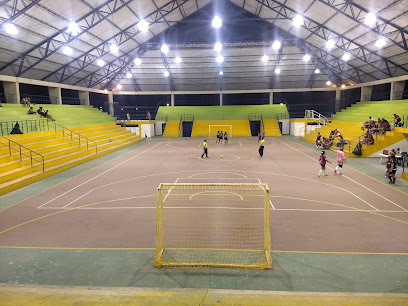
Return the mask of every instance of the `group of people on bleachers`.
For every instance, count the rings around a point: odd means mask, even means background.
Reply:
[[[370,115],[369,118],[362,126],[361,129],[363,132],[365,129],[372,134],[377,134],[381,133],[383,136],[387,131],[391,131],[391,126],[389,122],[384,118],[379,118],[376,122]],[[400,123],[400,119],[398,115],[394,114],[394,118],[399,118]]]
[[[337,147],[342,148],[347,142],[343,137],[338,129],[337,129],[330,131],[329,138],[324,137],[318,132],[316,140],[316,148],[319,149],[329,149],[334,145],[336,138],[335,140],[336,136],[338,138],[336,144]]]
[[[55,120],[48,112],[48,110],[44,111],[42,107],[39,107],[35,112],[32,105],[36,105],[35,104],[31,104],[31,101],[29,97],[25,97],[22,99],[22,103],[24,107],[29,107],[29,109],[27,113],[29,115],[33,115],[38,114],[42,117],[40,118],[45,118],[52,121],[56,121]]]

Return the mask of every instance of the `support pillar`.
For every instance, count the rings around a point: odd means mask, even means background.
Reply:
[[[269,94],[269,104],[272,105],[273,103],[273,91],[270,91]]]
[[[113,93],[110,91],[108,94],[108,99],[109,111],[109,115],[114,116],[114,112],[113,97]]]
[[[396,82],[391,82],[391,89],[390,96],[390,100],[401,100],[403,96],[403,93],[405,85],[405,81],[394,81]]]
[[[361,96],[360,100],[361,102],[366,101],[371,101],[371,97],[373,86],[362,86],[361,89]]]
[[[175,106],[175,94],[172,93],[171,96],[171,106]]]
[[[223,106],[223,95],[224,94],[220,93],[220,106]]]
[[[62,105],[62,101],[61,88],[59,87],[48,87],[49,96],[50,98],[51,104]]]
[[[87,91],[78,91],[80,101],[80,105],[90,105],[90,103],[89,92]]]
[[[5,94],[5,98],[7,103],[15,104],[19,104],[20,102],[20,96],[19,83],[17,82],[13,82],[3,81],[3,86]]]
[[[335,104],[335,111],[336,113],[341,111],[341,91],[340,89],[336,89]]]

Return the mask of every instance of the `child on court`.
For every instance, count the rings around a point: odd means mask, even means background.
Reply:
[[[224,134],[224,144],[226,145],[228,142],[228,135],[226,131]]]
[[[325,171],[325,167],[327,162],[331,163],[332,162],[328,161],[327,157],[325,155],[325,151],[321,151],[321,154],[319,158],[319,162],[321,167],[321,170],[319,172],[319,177],[322,177],[322,173],[323,174],[326,176],[328,176]]]
[[[333,151],[337,153],[337,162],[338,166],[335,168],[334,173],[338,173],[337,172],[341,175],[342,175],[342,169],[343,165],[345,162],[345,156],[343,150],[343,148],[338,149],[340,150],[335,150]]]

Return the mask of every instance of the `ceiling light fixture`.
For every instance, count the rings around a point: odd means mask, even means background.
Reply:
[[[63,53],[66,55],[71,56],[73,53],[72,47],[71,49],[69,46],[65,46],[63,49]]]
[[[127,78],[131,78],[132,77],[132,73],[131,72],[127,72],[126,76]]]
[[[147,32],[148,30],[149,24],[143,19],[139,21],[138,26],[139,31],[143,32]]]
[[[380,37],[376,42],[375,45],[376,47],[381,48],[385,46],[386,44],[386,42],[384,38]]]
[[[117,45],[115,44],[110,44],[109,47],[110,51],[115,54],[118,53],[118,49],[119,50]]]
[[[277,40],[275,40],[272,45],[272,48],[275,50],[279,50],[281,46],[281,42]]]
[[[70,22],[68,25],[68,27],[67,32],[72,34],[74,36],[78,35],[80,31],[79,26],[74,22]]]
[[[332,84],[331,81],[327,81],[326,84],[326,85],[330,86]]]
[[[269,58],[267,55],[263,55],[261,59],[263,63],[264,61],[264,63],[268,62]]]
[[[364,23],[365,24],[369,26],[370,26],[374,25],[377,19],[376,15],[373,13],[368,13],[365,18]]]
[[[161,52],[166,54],[167,53],[169,52],[169,47],[165,44],[164,43],[161,47]]]
[[[97,65],[101,67],[103,67],[105,65],[105,61],[101,60],[103,59],[98,59],[97,61]]]
[[[332,49],[335,45],[335,44],[334,40],[329,39],[331,40],[326,41],[325,45],[327,49]]]
[[[164,71],[164,75],[165,77],[169,77],[169,72],[168,71]]]
[[[175,61],[178,65],[179,64],[183,61],[182,60],[178,55],[175,59]]]
[[[121,90],[122,89],[122,85],[121,84],[117,84],[116,88],[119,90]],[[123,110],[123,109],[122,108],[122,110]]]
[[[5,29],[8,34],[12,35],[16,35],[18,32],[18,30],[13,24],[9,23],[5,25]]]
[[[315,69],[314,73],[317,74],[321,73],[320,72],[320,70],[319,69]]]
[[[292,24],[293,23],[294,26],[300,26],[304,24],[304,20],[303,16],[302,16],[298,14],[294,17]]]
[[[220,42],[216,42],[218,43],[215,43],[214,48],[215,51],[220,52],[222,49],[222,44]]]
[[[280,68],[276,68],[274,71],[276,75],[277,73],[277,75],[281,73],[281,69]]]
[[[135,65],[140,65],[142,62],[143,61],[139,58],[135,58],[134,61]]]
[[[222,21],[220,17],[219,16],[215,16],[212,21],[212,27],[216,28],[220,28],[222,25]]]
[[[220,71],[219,74],[220,75],[222,76],[224,74],[223,71]]]
[[[344,53],[342,57],[343,62],[344,61],[346,61],[350,60],[351,57],[349,53]]]
[[[309,54],[306,54],[305,56],[304,54],[303,61],[307,62],[310,61],[311,57]]]
[[[216,62],[221,63],[224,61],[224,57],[222,55],[218,55],[216,58]]]

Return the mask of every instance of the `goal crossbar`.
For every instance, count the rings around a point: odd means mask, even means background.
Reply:
[[[209,137],[216,137],[217,135],[217,131],[221,131],[225,132],[225,130],[228,126],[229,130],[228,133],[228,137],[231,138],[232,136],[232,125],[209,125]]]

